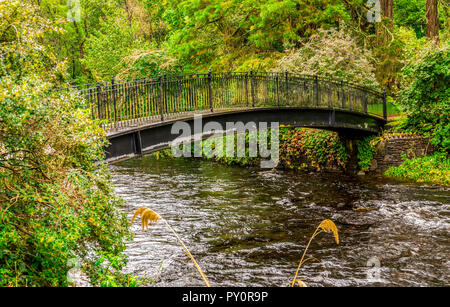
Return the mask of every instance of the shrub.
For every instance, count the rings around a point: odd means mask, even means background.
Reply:
[[[0,26],[4,31],[0,47],[0,237],[0,286],[68,286],[67,273],[77,257],[94,285],[133,285],[137,282],[132,276],[121,274],[120,270],[126,262],[124,240],[130,237],[126,216],[116,209],[122,203],[113,192],[107,167],[95,162],[104,158],[103,149],[107,142],[104,131],[94,122],[89,119],[89,110],[80,96],[67,92],[55,92],[49,89],[55,86],[55,77],[65,68],[51,60],[55,56],[41,43],[43,34],[40,22],[49,26],[45,28],[49,31],[53,28],[50,22],[37,16],[37,8],[22,1],[8,0],[0,3],[1,18]]]
[[[407,119],[401,127],[406,130],[415,131],[433,137],[431,141],[433,145],[445,150],[450,150],[450,143],[449,139],[450,133],[450,89],[447,84],[450,84],[450,54],[448,46],[440,49],[436,48],[425,53],[421,59],[405,68],[404,72],[407,79],[408,85],[404,87],[400,94],[400,99],[399,104],[407,115]]]
[[[343,30],[337,31],[333,29],[329,30],[320,29],[317,34],[313,35],[305,45],[298,49],[294,49],[288,54],[279,60],[276,69],[278,71],[287,71],[292,73],[318,75],[328,77],[335,79],[338,78],[347,82],[351,82],[375,89],[380,88],[375,76],[375,68],[370,64],[371,52],[359,46],[353,38]]]

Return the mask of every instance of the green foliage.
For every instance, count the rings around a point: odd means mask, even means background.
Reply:
[[[404,162],[400,166],[389,168],[385,173],[386,176],[419,182],[434,183],[445,185],[450,185],[450,159],[448,155],[449,154],[436,152],[434,155],[420,158],[408,159],[404,158]]]
[[[256,61],[252,67],[259,70],[268,67],[264,64],[260,65],[259,61],[264,63],[267,59],[279,56],[285,49],[299,46],[303,40],[311,35],[320,27],[329,28],[336,25],[339,18],[348,18],[348,15],[340,1],[330,0],[297,1],[289,0],[274,0],[266,1],[244,0],[239,1],[235,0],[225,1],[218,0],[208,1],[192,1],[168,0],[166,6],[172,17],[169,21],[176,28],[168,36],[168,47],[181,62],[187,71],[211,68],[215,70],[242,70],[242,66],[248,67],[248,58],[252,57]]]
[[[108,80],[114,77],[121,79],[134,79],[154,76],[163,71],[173,72],[176,68],[176,60],[172,58],[163,50],[159,50],[151,43],[140,38],[136,38],[134,34],[137,30],[135,28],[127,26],[125,18],[113,18],[110,15],[108,20],[102,22],[97,26],[100,28],[86,39],[85,48],[85,58],[80,61],[91,73],[96,80]]]
[[[321,169],[334,167],[345,168],[349,156],[346,152],[345,147],[340,140],[337,134],[333,132],[323,130],[304,128],[293,128],[283,127],[279,129],[279,167],[291,169],[298,169],[311,168],[320,171]],[[234,135],[234,149],[233,153],[227,152],[227,136],[215,138],[211,138],[201,141],[202,147],[202,158],[230,165],[249,166],[257,166],[261,160],[258,150],[255,157],[250,156],[250,148],[249,144],[259,144],[260,140],[260,136],[255,130],[242,135],[245,146],[245,151],[238,156],[238,135]],[[157,158],[173,158],[171,150],[167,149],[153,154]],[[196,148],[192,142],[189,149],[192,156],[194,156]],[[267,144],[271,144],[271,133],[269,129],[267,133]],[[183,145],[180,145],[179,150],[183,150]]]
[[[80,61],[93,75],[96,80],[108,80],[112,77],[117,75],[120,70],[124,68],[124,64],[121,62],[123,58],[131,53],[134,48],[139,46],[143,43],[133,37],[133,29],[126,26],[126,21],[123,17],[117,20],[113,19],[109,19],[100,22],[96,31],[86,39],[85,46],[85,57]]]
[[[436,146],[445,150],[450,150],[450,89],[448,85],[450,82],[450,54],[448,46],[440,49],[434,49],[428,52],[417,62],[407,66],[404,70],[409,85],[402,90],[399,103],[407,115],[407,118],[403,126],[404,130],[422,133],[426,136],[432,136],[432,143]]]
[[[413,29],[415,33],[418,38],[426,36],[426,0],[399,0],[393,2],[394,6],[394,11],[393,9],[395,23],[400,26],[407,26]]]
[[[259,162],[261,158],[259,154],[258,145],[260,141],[260,133],[255,130],[252,131],[228,136],[226,135],[218,137],[211,137],[201,141],[201,147],[202,151],[201,154],[202,158],[222,163],[228,165],[251,166],[256,166]],[[198,146],[197,147],[194,141],[190,145],[190,151],[192,156],[199,156],[196,153]],[[227,146],[227,138],[230,138],[234,145],[232,153]],[[250,143],[257,146],[255,154],[251,155],[250,152]],[[267,144],[271,144],[271,130],[267,130]],[[242,142],[246,149],[238,154],[238,148],[243,148],[238,146]],[[166,155],[163,152],[162,156]]]
[[[397,0],[393,1],[394,9],[393,8],[394,18],[395,24],[401,26],[405,26],[412,29],[415,33],[418,38],[425,37],[426,33],[426,0]],[[441,28],[443,28],[445,24],[446,13],[445,11],[449,9],[445,5],[445,1],[438,1],[441,2],[438,8],[439,18],[439,23]]]
[[[252,166],[256,166],[260,159],[259,151],[256,152],[256,157],[252,157],[250,154],[250,145],[253,140],[253,144],[259,144],[260,140],[260,134],[256,130],[254,131],[246,132],[245,134],[237,135],[232,136],[234,144],[233,153],[227,152],[227,136],[223,136],[221,143],[216,143],[214,139],[208,139],[203,141],[203,156],[207,159],[212,159],[219,162],[229,165]],[[238,155],[238,139],[242,137],[243,139],[243,144],[245,144],[245,150],[242,154]],[[269,129],[267,132],[267,141],[270,145],[271,132]],[[193,153],[196,148],[192,147]]]
[[[376,148],[374,144],[375,137],[374,136],[370,136],[365,138],[358,142],[357,146],[358,154],[357,152],[358,164],[359,166],[362,171],[366,171],[370,168],[371,162],[376,152]]]
[[[30,73],[38,71],[41,73],[41,77],[49,81],[57,81],[64,77],[63,63],[57,61],[55,53],[52,49],[39,43],[46,35],[60,34],[63,30],[49,20],[36,13],[35,7],[27,2],[21,1],[8,0],[0,3],[0,42],[1,46],[0,61],[0,77],[11,76],[15,78],[21,78]]]
[[[65,68],[46,52],[46,46],[41,44],[42,32],[41,23],[53,27],[52,21],[40,19],[37,9],[23,1],[8,0],[0,3],[0,11],[5,18],[0,18],[0,25],[3,35],[0,45],[0,132],[0,286],[66,286],[70,259],[80,259],[86,274],[95,285],[102,285],[106,279],[114,279],[116,283],[136,283],[132,278],[124,277],[119,271],[127,261],[124,255],[125,239],[130,237],[126,216],[118,211],[121,201],[113,192],[107,167],[96,162],[104,157],[103,149],[106,144],[105,132],[96,123],[89,119],[89,110],[80,96],[67,92],[54,92],[50,90],[55,84],[57,74]],[[95,276],[92,268],[101,257],[111,265]],[[22,20],[24,15],[27,21]]]

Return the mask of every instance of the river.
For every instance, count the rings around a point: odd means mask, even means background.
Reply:
[[[313,240],[307,254],[321,261],[308,261],[301,268],[299,276],[308,286],[450,286],[450,188],[396,182],[382,177],[358,177],[340,174],[298,173],[291,171],[250,169],[223,165],[197,159],[157,159],[151,155],[110,165],[116,192],[125,199],[124,209],[130,219],[137,208],[145,206],[157,212],[169,222],[182,239],[206,274],[212,286],[287,286],[292,279],[305,246],[318,224],[325,218],[335,222],[339,231],[340,245],[336,244],[330,233],[322,233]],[[144,277],[157,278],[156,286],[204,286],[203,280],[172,234],[162,222],[149,227],[149,231],[141,232],[140,220],[134,223],[131,229],[136,235],[125,252],[130,257],[125,271]]]

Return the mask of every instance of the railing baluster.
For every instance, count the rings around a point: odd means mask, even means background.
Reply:
[[[382,117],[387,120],[387,106],[385,89],[381,94],[357,85],[325,78],[317,75],[312,76],[289,74],[287,70],[277,73],[253,72],[252,68],[248,73],[213,73],[210,68],[207,73],[191,75],[168,75],[165,71],[163,77],[161,73],[156,77],[117,82],[113,76],[110,82],[99,82],[77,89],[87,100],[92,119],[107,120],[109,129],[116,129],[134,124],[174,118],[186,113],[194,111],[204,111],[215,112],[219,109],[225,109],[246,107],[250,108],[273,106],[303,106],[332,109],[336,108],[369,114],[369,105],[382,102]]]
[[[117,121],[117,117],[116,100],[116,96],[115,89],[116,91],[115,85],[115,81],[114,77],[112,77],[111,82],[111,90],[113,102],[114,116],[114,121],[113,126],[115,127]]]
[[[318,108],[319,105],[319,88],[318,77],[319,76],[315,75],[315,103]]]
[[[277,72],[276,77],[276,94],[278,108],[280,106],[279,91],[279,77]]]
[[[160,113],[160,117],[161,121],[164,121],[163,107],[164,101],[163,95],[162,80],[161,75],[160,73],[158,77],[159,93],[160,101],[159,105]]]
[[[213,99],[212,84],[212,80],[211,69],[209,69],[208,72],[208,93],[209,107],[211,112],[213,112]]]
[[[101,120],[101,96],[100,98],[101,92],[100,84],[101,83],[97,82],[97,103],[98,115],[98,119]]]
[[[285,105],[288,105],[289,103],[289,91],[288,76],[288,72],[286,68],[285,73],[285,96],[284,94],[285,98]]]
[[[254,85],[253,70],[251,67],[250,74],[250,82],[251,90],[252,104],[253,109],[255,106],[255,100]]]
[[[246,107],[250,106],[249,105],[249,101],[248,88],[248,72],[245,72],[245,95]]]

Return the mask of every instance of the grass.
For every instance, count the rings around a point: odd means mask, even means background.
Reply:
[[[386,105],[387,112],[387,116],[389,117],[399,115],[401,114],[400,110],[392,103],[389,103],[389,101]],[[368,112],[371,113],[383,115],[383,104],[375,104],[373,105],[368,105]]]
[[[450,185],[450,159],[447,153],[438,152],[433,155],[419,158],[408,159],[404,158],[404,162],[400,166],[394,167],[390,167],[385,173],[386,176],[405,180],[412,180],[421,183],[431,183],[443,185]]]

